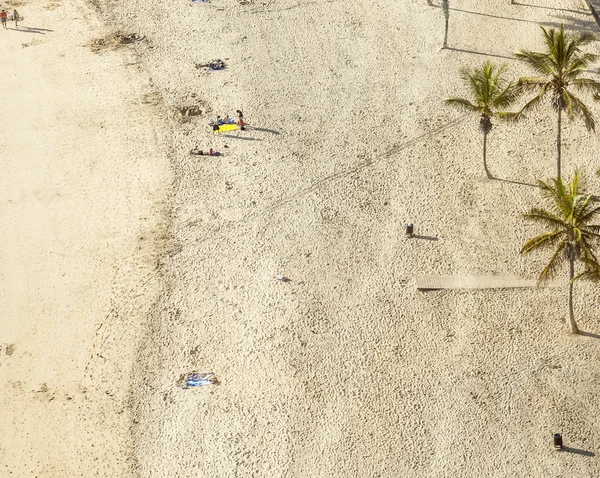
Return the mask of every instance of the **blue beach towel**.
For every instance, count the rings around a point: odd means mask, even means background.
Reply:
[[[194,373],[189,373],[185,383],[187,387],[198,387],[208,385],[212,385],[218,382],[216,376],[212,373],[200,373],[202,374]]]

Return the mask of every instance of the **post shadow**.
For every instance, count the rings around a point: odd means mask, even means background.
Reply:
[[[438,241],[438,237],[434,236],[429,236],[423,235],[413,234],[407,237],[410,239],[419,239],[431,241]]]
[[[563,447],[560,451],[589,457],[594,457],[596,453],[589,451],[584,450],[568,447]]]

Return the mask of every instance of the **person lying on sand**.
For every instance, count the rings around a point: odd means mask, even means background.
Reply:
[[[195,155],[202,155],[215,156],[219,156],[222,154],[219,152],[213,150],[215,149],[210,148],[208,152],[205,152],[196,148],[195,148],[190,151],[190,154]]]
[[[214,60],[208,63],[208,67],[211,69],[216,70],[220,70],[225,68],[225,63],[220,59],[216,59],[218,60]]]

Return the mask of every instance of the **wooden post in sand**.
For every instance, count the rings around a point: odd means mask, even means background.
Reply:
[[[563,445],[562,436],[560,433],[555,433],[554,436],[554,448],[557,450],[561,450],[563,449]]]

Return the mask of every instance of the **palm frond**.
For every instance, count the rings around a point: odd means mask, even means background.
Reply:
[[[512,119],[518,120],[523,116],[529,111],[536,111],[541,105],[546,97],[546,90],[541,88],[537,95],[526,103],[516,114]]]
[[[581,185],[579,169],[576,169],[573,174],[573,178],[568,184],[568,194],[572,196],[578,196]],[[562,178],[560,181],[560,185],[564,188],[564,184],[562,180]]]
[[[543,209],[537,208],[532,208],[529,213],[523,214],[524,218],[537,222],[549,227],[565,227],[565,221],[553,214]]]
[[[561,238],[559,237],[565,233],[561,230],[556,230],[558,231],[554,231],[541,234],[530,239],[525,243],[521,249],[520,254],[527,254],[536,249],[553,245]]]
[[[472,103],[466,99],[455,97],[450,97],[445,100],[445,103],[448,105],[464,111],[470,112],[474,112],[479,113],[480,111],[480,107]]]
[[[551,201],[556,213],[561,215],[565,218],[569,217],[571,210],[571,204],[567,197],[567,193],[561,178],[556,178],[552,180],[552,185],[540,180],[537,181],[542,197]]]
[[[589,78],[577,78],[573,80],[572,79],[571,84],[575,89],[579,91],[586,92],[594,94],[600,94],[600,82]]]
[[[506,66],[502,65],[498,66],[490,61],[485,61],[482,66],[472,69],[466,68],[462,68],[458,71],[463,82],[468,88],[470,92],[470,98],[452,97],[445,100],[446,104],[463,110],[468,112],[475,113],[491,118],[497,115],[501,117],[504,112],[503,110],[515,101],[519,93],[513,84],[506,81],[503,76],[506,70]],[[507,117],[511,117],[510,113]]]
[[[590,131],[595,131],[596,122],[594,117],[592,113],[586,105],[576,96],[572,93],[567,93],[565,89],[565,96],[569,95],[568,96],[572,107],[572,115],[575,114],[583,119],[587,130]]]
[[[596,215],[600,215],[600,206],[598,206],[588,210],[582,211],[582,213],[579,217],[579,220],[581,224],[586,224],[593,219]],[[589,225],[585,227],[597,227],[595,226],[589,226]],[[591,194],[589,197],[591,201]]]
[[[552,256],[550,260],[546,266],[542,271],[538,279],[538,282],[542,282],[553,276],[556,270],[563,260],[566,259],[565,255],[561,255],[565,250],[567,243],[566,241],[562,241],[558,246]]]
[[[511,106],[521,95],[521,90],[511,83],[496,95],[492,102],[492,106],[496,109],[502,110]]]
[[[551,59],[547,54],[525,50],[520,50],[519,52],[515,53],[515,57],[520,60],[529,65],[533,70],[542,75],[548,76],[552,74],[554,67],[554,65]]]

